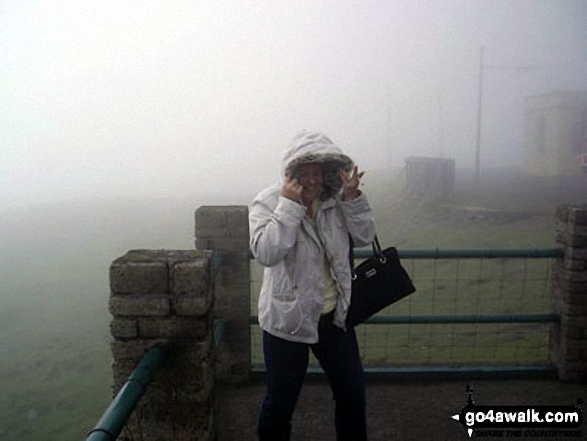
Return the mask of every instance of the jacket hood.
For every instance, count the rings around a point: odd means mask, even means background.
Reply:
[[[328,136],[321,132],[304,130],[298,133],[285,149],[282,156],[281,177],[282,182],[288,169],[295,178],[298,169],[302,164],[313,163],[319,163],[323,164],[323,185],[324,189],[321,198],[323,200],[336,196],[339,192],[342,186],[342,182],[340,176],[340,169],[343,168],[350,173],[354,165],[350,157],[343,154],[339,146],[335,144]]]

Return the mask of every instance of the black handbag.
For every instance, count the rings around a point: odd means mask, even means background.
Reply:
[[[415,292],[415,288],[408,274],[402,266],[396,248],[392,247],[382,250],[376,235],[372,245],[373,255],[354,268],[353,244],[351,239],[349,255],[352,279],[352,286],[351,303],[347,314],[346,323],[351,326],[356,326],[384,308]]]

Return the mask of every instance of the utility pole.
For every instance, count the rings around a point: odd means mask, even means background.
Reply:
[[[481,131],[482,101],[483,79],[483,68],[484,46],[481,46],[480,51],[479,78],[479,90],[478,101],[477,124],[476,153],[475,158],[475,175],[477,182],[480,177],[480,161],[481,139]]]
[[[438,141],[439,153],[441,158],[444,158],[444,124],[443,120],[442,97],[442,92],[440,92],[438,99],[438,121],[439,125],[438,130],[438,137],[439,137]]]
[[[387,155],[388,169],[391,170],[392,168],[392,164],[391,143],[391,133],[390,112],[391,114],[390,107],[390,96],[389,85],[387,85],[386,95],[387,113]]]

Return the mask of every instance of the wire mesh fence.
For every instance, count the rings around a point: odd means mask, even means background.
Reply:
[[[494,315],[552,315],[552,257],[532,257],[466,258],[458,257],[447,259],[425,258],[402,258],[402,263],[412,278],[417,289],[415,293],[380,312],[377,317],[393,316],[398,323],[361,324],[356,329],[364,366],[448,365],[548,365],[549,320],[535,321],[506,320],[487,323],[473,318]],[[374,211],[378,235],[382,243],[402,248],[437,247],[487,247],[507,249],[552,246],[554,238],[552,213],[565,189],[553,190],[519,174],[487,173],[479,180],[464,174],[457,179],[457,189],[449,196],[439,197],[436,191],[437,182],[430,182],[427,190],[414,195],[406,186],[406,168],[382,176],[371,171],[366,184]],[[257,315],[257,302],[262,280],[262,268],[253,260],[251,264],[252,288],[251,316]],[[263,365],[261,333],[258,325],[252,324],[252,365]],[[441,318],[434,323],[414,319],[422,316]],[[467,316],[471,320],[450,320]]]
[[[394,316],[399,323],[361,324],[356,329],[364,366],[493,364],[543,364],[548,362],[548,338],[549,322],[484,323],[475,321],[475,317],[492,316],[549,314],[551,310],[552,259],[522,258],[456,259],[402,259],[403,264],[417,287],[417,292],[382,311],[376,316]],[[255,316],[262,279],[262,268],[255,261],[251,261],[252,294],[251,315]],[[263,364],[260,326],[252,324],[252,365]],[[442,323],[410,322],[412,318],[423,316],[440,318],[440,322],[466,316],[474,318],[471,323]]]

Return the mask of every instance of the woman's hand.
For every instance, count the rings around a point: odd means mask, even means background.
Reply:
[[[298,183],[297,179],[291,177],[291,174],[288,172],[286,172],[285,180],[282,186],[280,195],[286,198],[296,202],[301,202],[302,197],[302,193],[303,187]]]
[[[340,174],[343,183],[342,190],[342,199],[345,201],[356,199],[361,193],[358,189],[360,182],[361,177],[366,173],[363,171],[359,173],[358,171],[358,167],[355,165],[351,175],[343,169],[341,169]]]

